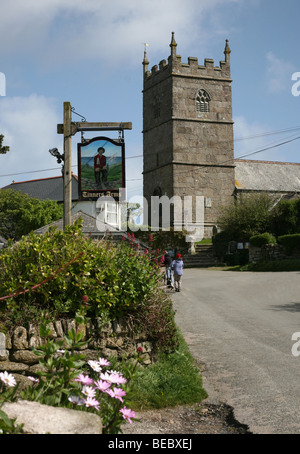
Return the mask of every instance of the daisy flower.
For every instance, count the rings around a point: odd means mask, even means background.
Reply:
[[[99,372],[102,370],[102,369],[99,362],[97,361],[89,360],[88,363],[89,365],[94,371]]]
[[[13,375],[8,373],[7,371],[0,373],[0,380],[8,386],[10,387],[14,387],[16,385],[16,381]]]
[[[96,380],[98,381],[94,381],[95,387],[101,391],[105,392],[110,386],[110,383],[106,381],[100,380]]]
[[[35,383],[39,383],[39,379],[32,376],[28,376],[27,378],[33,382]]]
[[[128,409],[125,405],[125,407],[119,410],[122,414],[123,418],[124,419],[128,420],[131,425],[132,423],[132,422],[131,418],[135,418],[135,412],[130,409]]]
[[[85,399],[81,398],[78,396],[69,396],[68,399],[70,402],[76,405],[81,405],[85,403]]]
[[[110,366],[110,362],[104,358],[99,358],[99,361],[98,361],[101,367],[102,366]]]
[[[93,381],[88,375],[80,374],[79,374],[75,380],[74,378],[74,381],[78,381],[82,383],[84,385],[89,385],[93,383]]]
[[[112,373],[110,376],[110,382],[113,383],[118,384],[122,384],[126,383],[127,380],[121,375],[118,373]]]
[[[106,391],[112,398],[114,398],[119,399],[123,404],[123,401],[122,397],[126,395],[126,392],[120,388],[118,388],[114,387],[114,390],[110,389]]]
[[[87,397],[84,402],[86,407],[92,407],[99,411],[99,407],[100,403],[95,399],[92,397]]]
[[[103,373],[101,373],[100,376],[101,379],[108,382],[111,382],[110,377],[112,376],[107,372]]]
[[[82,391],[82,393],[88,397],[95,397],[96,393],[95,389],[90,386],[83,386]]]

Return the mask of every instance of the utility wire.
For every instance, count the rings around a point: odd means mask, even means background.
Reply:
[[[297,137],[265,148],[252,152],[239,156],[233,158],[227,161],[222,162],[217,164],[223,164],[233,160],[238,159],[260,153],[267,150],[278,147],[299,139],[300,136]],[[264,137],[266,136],[278,134],[290,131],[295,131],[300,130],[300,127],[295,127],[291,128],[286,129],[259,134],[242,138],[234,139],[233,142],[253,139],[254,138]],[[30,171],[13,173],[14,174],[6,174],[0,175],[0,178],[5,177],[42,172],[50,171],[59,170],[58,168],[50,168],[48,169],[34,170]],[[125,158],[126,160],[136,158],[143,157],[143,153],[142,155],[129,156]],[[73,167],[77,167],[77,164],[72,166]],[[135,181],[133,180],[126,180],[129,181]],[[141,179],[135,179],[138,180],[143,180]],[[223,142],[218,142],[221,143]]]

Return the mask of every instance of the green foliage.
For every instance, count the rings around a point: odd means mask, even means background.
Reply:
[[[266,226],[268,226],[270,217],[270,212],[273,202],[271,198],[266,194],[260,193],[258,194],[254,194],[239,198],[228,206],[224,207],[218,219],[218,224],[222,230],[226,231],[228,236],[237,241],[248,241],[251,236],[266,232]]]
[[[223,259],[228,250],[228,243],[235,238],[225,230],[222,231],[213,236],[212,240],[214,251],[214,253],[218,259]]]
[[[24,399],[35,401],[48,405],[55,406],[67,406],[69,396],[78,392],[78,386],[74,379],[78,373],[78,370],[85,364],[84,356],[77,351],[87,343],[82,341],[82,332],[69,331],[68,335],[64,337],[64,340],[55,342],[53,339],[49,340],[50,330],[48,326],[49,320],[46,314],[42,314],[40,329],[40,337],[44,340],[44,344],[38,349],[33,349],[33,351],[40,359],[41,370],[35,373],[39,377],[37,385],[28,388],[21,392],[21,397]],[[64,345],[68,346],[68,350],[61,350]]]
[[[113,319],[123,315],[133,314],[138,316],[142,310],[151,312],[153,325],[145,323],[158,345],[161,338],[163,348],[169,347],[173,334],[175,322],[171,315],[170,303],[166,303],[164,294],[159,291],[160,268],[159,259],[156,254],[140,252],[136,249],[136,243],[124,241],[114,244],[104,241],[94,241],[84,236],[80,229],[81,225],[78,221],[74,226],[68,227],[65,232],[53,229],[42,235],[31,234],[3,252],[0,256],[0,296],[11,296],[0,302],[0,311],[3,325],[11,326],[39,319],[41,313],[47,311],[50,317],[55,318],[67,316],[72,317],[81,313],[83,317],[93,318],[98,317]],[[155,319],[160,320],[159,332],[154,333]],[[167,322],[163,321],[163,316],[167,317]]]
[[[143,228],[148,230],[139,230],[134,233],[135,237],[139,239],[146,244],[152,249],[160,252],[161,255],[163,255],[165,250],[172,249],[176,251],[178,250],[182,251],[187,248],[187,244],[185,238],[187,232],[183,231],[176,231],[171,227],[169,231],[165,230],[162,230],[155,232],[148,233],[151,231],[151,228],[147,226],[143,226]]]
[[[293,252],[295,250],[300,251],[300,234],[292,234],[288,235],[283,235],[278,237],[278,241],[285,247],[288,254]]]
[[[144,410],[154,408],[174,407],[178,405],[186,405],[200,402],[208,396],[202,385],[202,378],[193,358],[190,353],[188,347],[181,334],[182,333],[178,333],[179,341],[178,348],[173,353],[163,354],[159,354],[157,362],[146,368],[139,367],[135,376],[133,377],[131,391],[128,395],[131,407],[137,410]]]
[[[273,233],[277,236],[288,234],[300,233],[300,198],[295,200],[282,200],[276,205],[272,211],[271,216],[271,228]]]
[[[47,316],[43,314],[40,327],[40,335],[44,343],[39,349],[34,349],[34,353],[40,357],[41,370],[35,372],[38,378],[32,377],[35,383],[21,392],[21,398],[32,401],[36,401],[50,406],[74,408],[75,404],[80,411],[90,411],[100,415],[103,426],[103,433],[108,434],[116,434],[122,432],[121,426],[124,421],[120,412],[121,408],[126,402],[122,399],[115,399],[104,391],[97,390],[96,386],[96,381],[100,379],[100,374],[105,372],[105,367],[101,367],[98,371],[93,369],[91,365],[86,361],[85,356],[77,351],[87,343],[82,341],[82,332],[72,329],[62,341],[56,342],[52,339],[49,339],[50,331],[48,326],[49,320]],[[122,388],[126,396],[126,391],[130,389],[130,380],[134,376],[136,365],[123,363],[121,376],[126,379],[126,383]],[[92,392],[92,396],[96,397],[96,405],[87,405],[86,398],[89,394],[85,394],[84,386],[81,381],[82,376],[89,378],[89,387]],[[63,345],[68,347],[62,350]],[[116,371],[110,371],[112,374]]]
[[[228,266],[243,265],[247,264],[249,261],[249,250],[247,249],[240,249],[242,250],[238,250],[234,253],[230,254],[225,254],[224,256],[224,260],[225,262]]]
[[[4,135],[0,134],[0,154],[6,154],[10,149],[10,147],[8,146],[3,146],[2,144],[4,139]]]
[[[276,244],[277,242],[276,238],[271,234],[267,232],[264,233],[250,237],[250,241],[249,239],[251,245],[256,247],[260,247],[266,244]]]
[[[8,417],[8,416],[2,409],[5,402],[16,402],[17,398],[18,385],[13,387],[6,386],[0,379],[0,434],[13,434],[22,433],[22,425],[16,425],[16,418],[12,419]]]
[[[21,237],[36,229],[61,218],[63,214],[63,207],[59,205],[55,201],[47,200],[41,201],[15,190],[9,189],[0,191],[0,234],[7,238],[11,238],[18,241]]]

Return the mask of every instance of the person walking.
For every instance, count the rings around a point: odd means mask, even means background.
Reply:
[[[174,277],[175,291],[180,292],[181,288],[181,283],[182,279],[183,271],[184,264],[182,259],[181,258],[181,254],[177,254],[176,257],[176,259],[172,261],[171,268],[174,272]]]
[[[165,252],[164,259],[165,273],[167,284],[170,287],[174,287],[173,280],[173,275],[171,267],[172,262],[172,258],[170,255],[166,250]]]

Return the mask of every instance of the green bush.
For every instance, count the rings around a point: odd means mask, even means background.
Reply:
[[[42,235],[31,234],[3,252],[0,257],[0,297],[11,295],[11,297],[2,301],[2,313],[14,323],[37,318],[41,310],[46,310],[54,316],[72,316],[82,308],[83,303],[88,316],[95,317],[107,314],[111,317],[117,317],[135,310],[149,299],[158,286],[158,266],[150,253],[139,254],[135,249],[135,245],[124,241],[114,244],[104,241],[93,241],[89,238],[83,236],[80,230],[81,225],[77,223],[63,232],[54,229]]]
[[[300,198],[295,200],[283,200],[278,203],[273,209],[271,213],[271,227],[272,231],[277,237],[288,234],[300,233]]]
[[[225,256],[227,253],[228,247],[228,243],[234,238],[226,231],[222,231],[213,236],[212,241],[214,252],[215,255],[221,260],[225,260]]]
[[[300,250],[300,234],[292,234],[288,235],[283,235],[278,237],[278,241],[285,247],[288,254],[293,252],[293,250]]]
[[[249,250],[247,249],[241,249],[243,250],[239,250],[232,254],[225,254],[224,259],[225,263],[229,266],[244,265],[248,263],[249,261]]]
[[[249,239],[251,245],[256,247],[260,247],[266,244],[276,244],[277,242],[275,237],[271,234],[267,232],[260,234],[250,237],[250,241]]]

